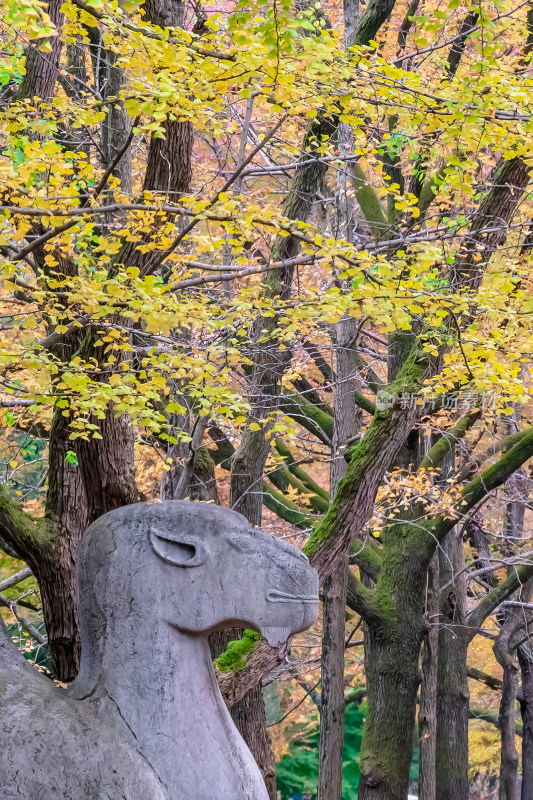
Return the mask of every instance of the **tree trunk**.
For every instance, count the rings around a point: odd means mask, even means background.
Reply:
[[[467,287],[472,291],[477,289],[483,276],[485,267],[494,252],[505,241],[507,233],[506,227],[522,199],[523,192],[529,181],[529,167],[519,156],[508,160],[501,159],[491,179],[493,186],[482,200],[475,215],[468,235],[464,240],[451,268],[450,283],[454,290]],[[491,225],[493,230],[480,241],[479,231]]]
[[[439,569],[438,554],[434,555],[428,575],[428,586],[426,606],[426,618],[428,627],[424,637],[422,655],[422,678],[418,724],[419,732],[420,763],[419,772],[419,800],[436,800],[436,748],[437,726],[437,683],[439,626],[438,622],[439,614]]]
[[[167,121],[164,124],[165,138],[152,138],[150,145],[145,175],[144,186],[145,191],[160,191],[163,196],[168,195],[174,203],[182,193],[188,191],[192,175],[191,155],[194,138],[191,122]]]
[[[218,492],[215,473],[215,465],[206,446],[201,446],[194,455],[193,470],[185,496],[194,501],[219,503]],[[161,499],[175,499],[183,468],[181,464],[177,468],[173,468],[163,474],[161,489]],[[178,458],[178,447],[183,451],[182,456],[184,460],[187,456],[187,445],[177,445],[169,449],[168,454],[174,458]]]
[[[72,681],[78,672],[80,651],[75,576],[75,565],[78,543],[86,528],[102,514],[137,500],[133,456],[133,430],[125,417],[116,418],[110,409],[98,428],[103,439],[79,440],[75,442],[69,439],[70,417],[64,417],[59,409],[54,415],[49,444],[49,484],[46,503],[46,514],[50,521],[52,532],[47,548],[42,549],[30,563],[38,579],[43,606],[43,615],[58,678],[63,681]],[[66,457],[69,452],[75,460],[74,464]]]
[[[466,669],[468,637],[452,633],[444,624],[439,634],[439,651],[437,709],[436,796],[438,800],[468,800],[469,793],[468,782],[468,727],[469,693]]]
[[[342,778],[345,704],[344,697],[344,658],[347,574],[347,563],[343,562],[326,582],[323,589],[323,620],[320,724],[318,785],[317,800],[342,800]]]
[[[130,117],[124,109],[122,103],[112,102],[107,106],[107,114],[101,125],[102,141],[102,165],[105,169],[112,164],[118,152],[122,150],[130,135],[131,123]],[[106,67],[106,76],[104,96],[104,100],[108,97],[117,97],[124,83],[124,73],[120,67],[114,66],[119,56],[109,50],[103,50]],[[120,180],[120,191],[127,195],[132,194],[132,165],[131,148],[128,148],[113,170],[113,175]]]
[[[251,525],[257,526],[261,525],[262,505],[262,479],[265,462],[270,448],[270,440],[265,439],[265,430],[251,431],[247,428],[239,447],[231,458],[230,505],[246,517]],[[260,682],[231,707],[231,714],[244,739],[261,769],[271,800],[276,800],[277,795],[274,756],[266,727],[266,718]],[[270,361],[265,370],[259,369],[260,383],[265,389],[265,397],[251,397],[252,414],[257,413],[259,420],[262,415],[259,409],[266,409],[278,400],[275,396],[279,386],[278,379],[271,372],[273,365]]]
[[[342,793],[342,778],[344,727],[344,653],[347,577],[347,563],[342,561],[324,585],[323,602],[323,630],[321,676],[322,695],[320,723],[318,789],[317,800],[340,800]],[[330,497],[334,496],[339,482],[346,472],[347,466],[345,456],[349,440],[361,432],[362,412],[354,403],[354,393],[361,388],[355,357],[355,337],[357,333],[357,321],[346,316],[335,327],[336,364],[336,380],[334,398],[334,423],[332,457],[330,477]]]
[[[266,785],[270,800],[276,800],[277,796],[275,760],[266,725],[266,715],[261,686],[259,684],[229,711],[237,728],[248,745],[258,765]]]
[[[501,734],[501,752],[500,775],[499,800],[518,800],[519,796],[518,775],[519,756],[515,745],[516,725],[516,703],[518,690],[519,676],[517,667],[511,660],[503,669],[503,685],[499,712],[498,723]]]
[[[40,100],[48,101],[53,97],[56,83],[59,73],[59,67],[62,45],[61,36],[54,35],[49,38],[49,50],[40,50],[44,40],[31,41],[27,49],[26,54],[25,73],[19,88],[18,95],[19,100],[36,97]],[[63,16],[61,12],[62,0],[49,0],[46,10],[55,26],[59,30],[63,23]]]
[[[531,644],[527,643],[518,648],[518,657],[521,673],[520,709],[523,725],[522,754],[522,775],[521,800],[531,800],[533,796],[533,655],[530,648]]]
[[[494,646],[494,652],[498,661],[503,668],[503,681],[499,712],[498,724],[501,735],[501,750],[499,800],[518,800],[520,792],[518,779],[519,757],[515,742],[516,726],[516,705],[519,683],[519,669],[513,644],[515,637],[522,625],[524,617],[518,609],[504,609],[504,620]],[[525,503],[508,500],[506,504],[504,527],[504,538],[500,548],[502,556],[513,555],[523,537],[524,529]],[[524,479],[523,470],[518,470],[505,485],[510,496],[517,496],[524,487]],[[508,419],[507,432],[510,436],[518,430],[518,423],[521,415],[519,407],[515,407],[513,416]],[[528,602],[531,595],[531,580],[518,595],[523,602]],[[513,566],[507,568],[507,575],[513,574]],[[527,497],[526,492],[522,491],[522,496]]]
[[[117,419],[109,410],[100,425],[101,440],[69,440],[70,417],[57,409],[52,422],[49,446],[49,483],[46,504],[46,515],[50,522],[50,530],[46,544],[35,548],[34,554],[28,547],[27,559],[38,579],[50,648],[59,680],[71,681],[78,672],[80,651],[75,582],[75,562],[78,543],[87,526],[102,513],[137,499],[133,470],[133,432],[124,418]],[[40,52],[35,42],[28,48],[25,75],[19,90],[19,99],[36,96],[46,101],[53,95],[59,72],[61,41],[59,36],[51,36],[49,52]],[[76,333],[52,348],[63,361],[80,346],[80,336]],[[75,273],[75,265],[63,253],[57,252],[57,274],[70,275]],[[47,10],[56,26],[62,26],[61,2],[50,0]],[[37,265],[44,270],[44,251],[40,247],[34,254]]]
[[[424,602],[428,564],[424,553],[413,540],[414,529],[407,524],[398,524],[382,530],[383,551],[384,558],[375,588],[378,619],[366,613],[367,627],[365,634],[365,667],[368,709],[361,751],[361,776],[359,786],[359,800],[406,800],[409,784],[409,776],[414,744],[417,695],[420,681],[419,666],[420,648],[425,627]]]
[[[417,579],[404,574],[404,588],[398,586],[394,596],[400,601],[402,619],[398,619],[389,629],[376,630],[369,625],[365,638],[365,666],[367,686],[368,709],[361,751],[361,774],[358,796],[359,800],[406,800],[409,784],[409,775],[413,752],[416,704],[419,681],[419,656],[423,622],[421,615],[421,604],[411,606],[401,594],[411,595],[409,584],[418,584]]]
[[[436,800],[468,800],[469,795],[468,780],[468,727],[469,693],[467,674],[467,652],[470,639],[466,624],[466,584],[463,575],[456,580],[441,599],[441,622],[439,634],[437,685],[437,736],[436,759]],[[442,544],[439,561],[440,584],[445,585],[464,568],[464,549],[462,539],[458,538],[456,529],[452,529]]]
[[[49,482],[46,503],[46,513],[49,518],[54,535],[50,543],[50,548],[36,554],[35,563],[29,562],[38,579],[49,646],[59,680],[68,682],[76,677],[79,667],[80,651],[79,628],[75,590],[75,556],[80,537],[88,525],[89,518],[85,486],[79,468],[67,460],[67,453],[73,450],[73,442],[69,440],[69,418],[63,417],[59,408],[54,414],[49,443]]]
[[[104,514],[119,507],[137,502],[138,496],[134,468],[134,430],[126,416],[122,415],[117,418],[112,407],[107,408],[104,419],[100,421],[99,430],[102,439],[79,440],[77,447],[79,469],[83,479],[87,498],[88,525]]]

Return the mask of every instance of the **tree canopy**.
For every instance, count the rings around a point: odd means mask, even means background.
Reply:
[[[0,333],[0,412],[3,422],[0,548],[32,569],[38,585],[49,646],[59,681],[70,681],[80,665],[74,573],[77,544],[86,527],[105,512],[129,503],[161,497],[219,502],[299,542],[324,584],[320,737],[319,800],[340,800],[345,690],[350,687],[344,614],[346,605],[364,621],[366,716],[361,753],[359,795],[364,800],[405,800],[417,720],[420,736],[420,795],[426,800],[465,800],[468,796],[468,646],[489,623],[502,671],[502,784],[505,800],[518,800],[513,732],[520,665],[525,747],[533,748],[533,687],[528,636],[529,581],[533,574],[529,551],[532,359],[532,79],[533,7],[530,1],[370,0],[366,3],[244,0],[213,6],[170,0],[0,0],[0,271],[2,310]],[[259,684],[286,661],[287,648],[272,649],[254,633],[234,633],[212,647],[223,692],[266,776],[273,777]],[[242,703],[251,691],[256,713],[247,730]],[[23,624],[22,607],[4,600]]]

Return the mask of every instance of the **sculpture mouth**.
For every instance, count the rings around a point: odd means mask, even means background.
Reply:
[[[270,602],[284,603],[295,602],[307,604],[315,604],[319,601],[317,596],[298,596],[276,590],[268,592],[266,600]]]

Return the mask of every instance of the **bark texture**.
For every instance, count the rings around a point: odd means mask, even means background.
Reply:
[[[165,139],[151,137],[144,179],[144,189],[148,191],[156,191],[164,195],[179,195],[188,191],[192,175],[191,157],[194,138],[192,124],[187,121],[167,120],[164,124]],[[185,6],[181,0],[147,0],[144,5],[147,21],[162,28],[183,27]]]
[[[381,579],[395,599],[395,609],[388,608],[390,614],[381,626],[369,625],[365,637],[365,665],[367,680],[368,710],[361,751],[361,774],[358,796],[361,800],[405,800],[408,792],[410,763],[412,759],[415,729],[415,709],[419,683],[419,654],[424,625],[420,599],[425,583],[425,575],[420,563],[402,556],[401,547],[382,569],[385,574]],[[402,540],[401,531],[396,531],[397,539]]]
[[[503,682],[498,721],[501,737],[501,752],[500,775],[499,800],[519,800],[518,770],[519,756],[515,743],[516,725],[516,704],[519,682],[519,674],[517,665],[511,661],[503,669]]]
[[[30,44],[26,52],[25,74],[19,87],[18,99],[37,98],[41,101],[46,101],[53,97],[58,76],[62,45],[60,36],[54,35],[49,38],[50,50],[44,53],[39,50],[39,46],[44,40],[37,40]],[[61,12],[62,0],[49,0],[46,10],[57,29],[61,28],[64,18]]]
[[[81,535],[89,524],[88,505],[84,482],[78,468],[67,460],[67,451],[74,449],[69,437],[69,421],[58,409],[54,414],[49,443],[49,482],[45,509],[55,535],[50,540],[50,548],[43,551],[44,558],[37,557],[34,564],[30,563],[38,579],[43,607],[43,616],[47,632],[50,651],[60,680],[70,681],[77,675],[80,661],[79,624],[77,612],[77,599],[74,595],[75,579],[75,560],[77,545]]]
[[[501,614],[502,624],[493,649],[496,657],[503,670],[503,678],[498,721],[501,737],[500,782],[499,791],[499,800],[518,800],[520,795],[518,776],[519,756],[515,743],[516,721],[516,706],[519,683],[519,668],[516,659],[516,646],[515,637],[524,623],[524,617],[518,608],[508,608]],[[502,543],[502,556],[508,550],[513,550],[513,544],[523,536],[524,512],[524,503],[507,502],[504,529],[504,539]],[[530,592],[529,584],[522,591],[524,601],[529,600]],[[512,575],[513,567],[508,569],[508,575]],[[512,433],[512,427],[510,423],[508,432]],[[512,478],[518,478],[518,472]]]
[[[131,125],[130,118],[120,102],[111,102],[107,107],[107,113],[101,127],[102,134],[101,143],[103,156],[102,165],[105,169],[113,163],[118,153],[122,150],[130,135]],[[110,51],[104,51],[106,69],[105,90],[102,97],[116,98],[119,94],[124,83],[123,69],[115,65],[119,57]],[[125,194],[132,194],[132,165],[131,148],[127,148],[123,155],[114,168],[112,174],[120,180],[120,189]]]
[[[437,726],[437,687],[439,627],[438,623],[439,613],[439,560],[436,554],[432,560],[428,575],[426,607],[426,620],[427,628],[424,636],[422,654],[422,680],[420,694],[420,704],[418,722],[420,759],[419,778],[419,800],[436,800],[436,748]]]
[[[188,190],[192,176],[191,155],[193,143],[193,130],[190,122],[167,121],[164,125],[165,138],[152,138],[149,149],[145,175],[144,186],[145,190],[151,191],[155,190],[174,199]]]
[[[442,543],[439,561],[439,569],[441,586],[454,581],[441,598],[441,617],[439,637],[437,688],[436,800],[468,800],[469,795],[468,780],[468,726],[469,692],[467,674],[467,651],[470,638],[466,623],[466,583],[463,576],[456,577],[464,567],[464,546],[454,527]]]
[[[518,656],[521,674],[520,709],[523,725],[522,758],[522,775],[521,800],[530,800],[533,796],[533,655],[529,642],[518,648]]]
[[[318,787],[318,800],[340,800],[342,795],[342,782],[344,723],[344,645],[348,566],[344,559],[324,584],[323,605],[323,629],[321,675],[322,697],[321,709]],[[355,359],[355,340],[357,333],[357,322],[346,316],[335,326],[336,370],[336,382],[334,392],[334,422],[332,458],[330,476],[330,495],[334,496],[340,481],[346,472],[347,466],[345,456],[348,444],[361,430],[362,412],[354,403],[355,392],[360,390],[361,386]]]
[[[505,242],[508,232],[508,226],[522,198],[523,192],[529,180],[529,168],[519,156],[509,160],[502,160],[491,178],[492,187],[481,202],[473,220],[469,233],[452,267],[451,282],[454,288],[464,287],[474,290],[479,286],[485,266],[496,249]],[[484,236],[479,235],[484,227],[492,230]]]
[[[188,486],[182,498],[178,498],[177,491],[182,471],[181,465],[164,473],[161,489],[161,499],[181,499],[188,498],[194,501],[219,503],[219,499],[215,473],[215,466],[207,447],[201,446],[194,455],[192,475],[188,482]],[[169,450],[169,454],[174,458],[179,458],[183,460],[188,457],[187,446],[179,445]]]
[[[342,800],[342,778],[345,704],[344,695],[344,654],[347,576],[347,563],[341,563],[336,571],[325,582],[323,592],[323,619],[320,724],[319,755],[319,767],[317,800]]]

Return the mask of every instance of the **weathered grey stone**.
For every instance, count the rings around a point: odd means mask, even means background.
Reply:
[[[107,514],[89,528],[80,545],[78,564],[82,642],[82,664],[79,678],[66,690],[58,688],[28,665],[0,631],[0,794],[3,800],[223,800],[267,800],[266,789],[255,762],[233,724],[219,692],[206,637],[212,630],[237,625],[258,630],[274,645],[307,628],[317,617],[319,581],[304,555],[294,547],[249,526],[243,516],[215,505],[170,501],[158,504],[129,506]]]

